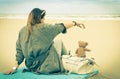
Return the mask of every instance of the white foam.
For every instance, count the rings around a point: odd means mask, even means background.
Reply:
[[[47,14],[46,19],[50,20],[48,19],[59,20],[120,20],[120,15],[48,15]],[[0,15],[0,19],[27,19],[28,15],[27,14],[21,15],[14,14],[16,15],[13,14],[11,15]]]

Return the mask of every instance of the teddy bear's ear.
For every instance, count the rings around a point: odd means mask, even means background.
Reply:
[[[82,41],[80,40],[77,42],[80,43]]]

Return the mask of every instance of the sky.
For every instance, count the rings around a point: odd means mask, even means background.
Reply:
[[[48,14],[115,14],[119,15],[120,13],[120,0],[0,0],[0,14],[16,14],[16,13],[20,14],[24,14],[29,13],[33,8],[37,8],[36,7],[41,9],[45,9]]]

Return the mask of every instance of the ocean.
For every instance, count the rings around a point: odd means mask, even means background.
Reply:
[[[72,14],[68,14],[70,15],[64,14],[59,14],[61,15],[55,14],[48,14],[48,16],[47,14],[45,18],[49,20],[49,19],[60,20],[120,20],[120,15],[84,15],[74,14],[76,15]],[[0,19],[27,19],[28,15],[29,14],[0,14]]]

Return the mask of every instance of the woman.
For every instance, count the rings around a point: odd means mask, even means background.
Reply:
[[[77,23],[78,22],[73,21],[69,23],[63,23],[55,24],[53,25],[44,23],[46,11],[38,8],[34,8],[30,13],[28,18],[27,25],[20,30],[18,39],[16,43],[16,52],[17,50],[16,57],[16,63],[14,67],[10,70],[5,72],[5,74],[11,74],[15,73],[20,64],[22,63],[25,58],[25,64],[27,68],[27,69],[23,71],[29,71],[39,73],[47,74],[59,72],[64,72],[64,69],[61,61],[61,57],[63,54],[67,54],[66,50],[62,42],[63,41],[53,41],[56,36],[60,33],[66,33],[66,29],[70,28],[74,26],[79,26],[80,28],[84,28],[86,27],[81,27],[81,24]]]

